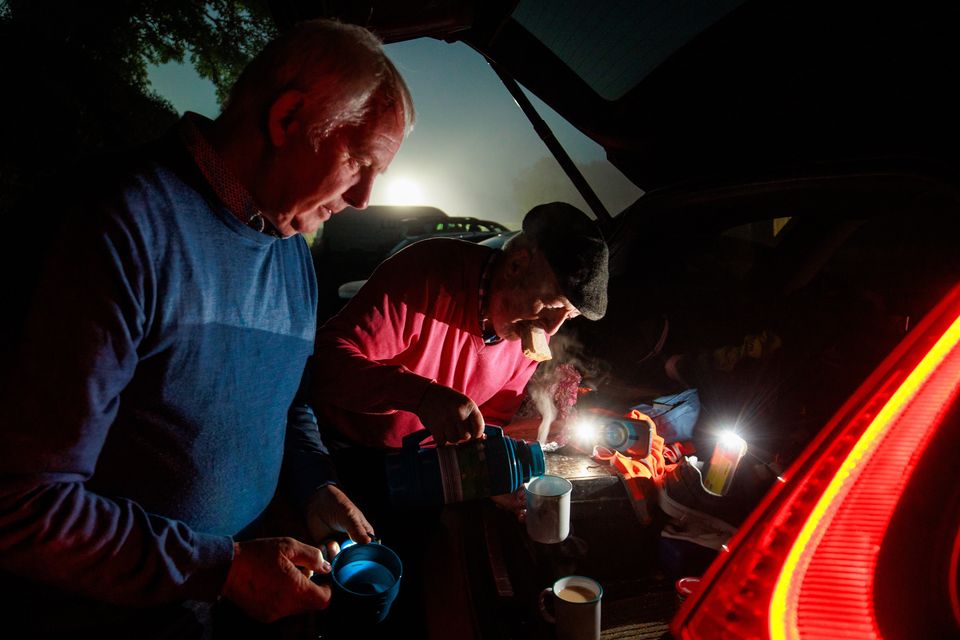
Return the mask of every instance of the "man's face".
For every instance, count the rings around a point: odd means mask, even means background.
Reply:
[[[392,108],[372,118],[369,122],[339,128],[315,144],[306,130],[293,138],[291,144],[277,152],[274,182],[283,187],[275,190],[275,207],[271,221],[284,236],[316,231],[321,223],[348,206],[363,210],[367,205],[375,178],[384,172],[398,151],[403,138],[404,124],[402,114]]]
[[[506,266],[501,281],[490,293],[488,316],[497,334],[506,340],[520,340],[519,328],[525,324],[541,327],[549,336],[555,334],[566,319],[578,316],[579,312],[561,292],[556,277],[546,261],[540,254],[527,254],[527,259],[506,258],[515,262]]]

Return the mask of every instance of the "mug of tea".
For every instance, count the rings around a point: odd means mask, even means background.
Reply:
[[[601,602],[603,590],[600,584],[592,578],[572,575],[558,579],[552,586],[543,590],[539,597],[539,607],[542,617],[556,627],[556,635],[559,640],[599,640],[601,632]],[[548,610],[553,607],[553,614]]]
[[[381,622],[385,619],[399,591],[402,569],[402,562],[393,550],[376,542],[366,544],[354,544],[344,547],[333,560],[330,574],[333,592],[330,604],[330,613],[343,622],[360,624]]]
[[[563,476],[543,475],[526,484],[526,527],[528,534],[532,540],[543,543],[558,543],[566,539],[569,534],[570,524],[570,501],[573,484]]]

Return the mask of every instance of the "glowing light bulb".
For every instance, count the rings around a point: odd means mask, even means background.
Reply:
[[[597,436],[597,425],[594,421],[587,419],[582,419],[575,423],[573,431],[575,439],[584,445],[593,445]]]
[[[721,432],[705,473],[703,481],[703,486],[707,491],[716,495],[725,495],[731,486],[740,461],[747,451],[747,445],[744,439],[731,430]]]
[[[739,450],[741,447],[746,449],[746,441],[730,428],[720,433],[719,440],[721,445],[725,448],[732,450]]]

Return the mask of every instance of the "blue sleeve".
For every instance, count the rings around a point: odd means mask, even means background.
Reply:
[[[93,599],[123,605],[146,606],[189,598],[205,600],[217,598],[232,560],[232,539],[194,532],[184,524],[147,512],[136,503],[116,496],[98,495],[87,488],[121,401],[121,393],[138,368],[138,348],[149,320],[152,270],[141,234],[124,216],[102,213],[77,217],[68,225],[43,273],[16,364],[0,408],[0,570]]]
[[[306,398],[309,387],[309,371],[310,367],[308,363],[295,399],[289,410],[282,477],[282,486],[301,512],[305,512],[308,502],[316,489],[337,481],[333,463],[320,435],[315,414]]]

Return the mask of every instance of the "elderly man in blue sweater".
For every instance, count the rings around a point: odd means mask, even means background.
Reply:
[[[375,38],[362,28],[311,20],[273,41],[242,73],[221,116],[213,121],[188,113],[170,136],[125,163],[108,185],[100,184],[66,224],[43,274],[17,362],[0,409],[0,573],[7,630],[22,625],[27,636],[146,637],[172,625],[175,638],[189,635],[182,615],[222,596],[255,619],[266,621],[327,606],[330,587],[307,579],[305,573],[330,570],[318,547],[290,538],[245,538],[279,489],[299,506],[315,538],[338,529],[365,543],[373,532],[362,513],[331,483],[330,467],[315,429],[284,433],[288,411],[310,411],[292,402],[315,337],[317,289],[308,247],[300,236],[345,207],[366,207],[374,178],[390,164],[413,119],[409,91]]]

